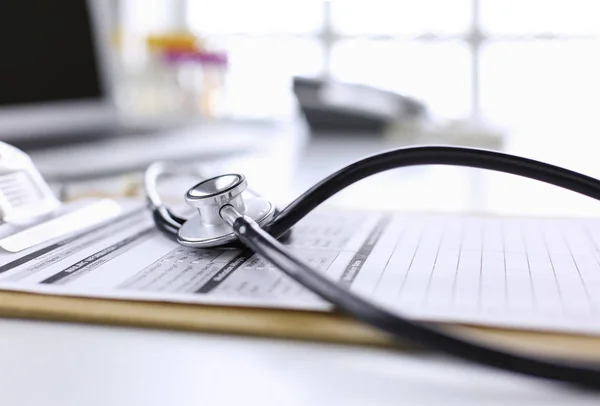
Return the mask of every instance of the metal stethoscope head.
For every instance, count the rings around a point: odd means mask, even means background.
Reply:
[[[307,264],[278,240],[299,221],[327,199],[357,181],[386,170],[409,166],[433,164],[480,168],[513,174],[555,185],[600,200],[600,181],[582,174],[538,161],[498,152],[459,147],[429,146],[396,149],[371,156],[351,164],[319,182],[279,212],[268,200],[248,191],[245,176],[237,174],[226,174],[201,181],[188,190],[185,196],[185,202],[198,212],[187,220],[174,214],[162,203],[157,190],[157,179],[161,174],[182,174],[182,168],[160,163],[152,164],[146,172],[144,181],[148,201],[156,226],[184,246],[204,248],[235,244],[251,250],[261,256],[304,287],[336,306],[338,310],[372,326],[400,342],[409,341],[467,361],[529,376],[596,388],[600,388],[600,369],[598,365],[583,363],[567,363],[562,360],[530,356],[498,349],[463,339],[429,325],[412,320],[391,312],[343,287]],[[183,171],[197,176],[198,172],[188,167]]]
[[[224,220],[224,208],[232,208],[240,216],[247,216],[253,220],[262,227],[267,227],[272,221],[277,211],[271,202],[248,188],[245,176],[240,174],[225,174],[202,180],[187,190],[184,196],[184,200],[187,205],[195,209],[196,213],[187,218],[183,218],[174,214],[165,206],[160,197],[157,189],[158,177],[165,175],[179,175],[184,174],[202,178],[202,174],[192,166],[183,166],[161,162],[156,162],[147,169],[144,176],[145,193],[156,224],[160,229],[181,244],[188,247],[199,248],[207,248],[238,245],[238,238],[231,226]]]
[[[273,219],[275,211],[274,205],[265,198],[249,193],[245,193],[247,188],[247,182],[244,176],[239,174],[225,174],[202,181],[190,188],[185,195],[185,203],[197,209],[198,213],[186,221],[179,230],[177,237],[178,242],[185,246],[201,248],[220,246],[236,241],[237,237],[231,227],[225,220],[222,212],[223,208],[230,207],[236,210],[239,214],[250,217],[258,224],[263,226]]]

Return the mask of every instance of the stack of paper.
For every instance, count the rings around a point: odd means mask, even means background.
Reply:
[[[345,211],[326,208],[314,212],[296,226],[288,246],[314,267],[354,292],[408,317],[433,322],[509,328],[577,335],[596,346],[600,332],[600,219],[578,219],[509,218],[463,215]],[[230,249],[192,249],[181,246],[156,230],[147,209],[126,210],[121,217],[67,238],[40,245],[18,253],[0,252],[0,311],[2,315],[187,329],[372,343],[388,342],[387,337],[337,314],[331,306],[252,253]]]

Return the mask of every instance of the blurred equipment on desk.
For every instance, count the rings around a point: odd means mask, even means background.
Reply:
[[[105,133],[115,130],[118,126],[118,114],[112,103],[110,65],[105,41],[106,35],[107,2],[71,0],[51,1],[30,0],[17,2],[0,2],[0,44],[5,55],[0,66],[0,140],[13,142],[35,141]]]
[[[40,243],[44,243],[56,238],[70,234],[98,224],[115,216],[120,212],[120,207],[114,201],[108,200],[93,201],[74,205],[66,205],[58,200],[27,154],[5,143],[0,142],[0,249],[10,252],[19,252]]]
[[[143,136],[115,137],[36,150],[30,153],[32,160],[47,181],[58,188],[63,197],[70,199],[86,196],[140,196],[138,188],[142,179],[142,172],[154,161],[165,161],[190,164],[196,163],[203,166],[203,170],[210,167],[217,171],[226,168],[253,174],[258,178],[263,178],[258,173],[269,172],[268,183],[288,182],[280,177],[291,171],[289,162],[295,161],[295,156],[306,139],[306,129],[302,122],[281,122],[261,120],[223,120],[198,123],[181,129]],[[274,175],[271,170],[274,164],[278,169]]]
[[[30,0],[21,2],[3,2],[0,6],[0,44],[7,58],[3,59],[0,70],[0,140],[10,142],[28,150],[52,144],[83,141],[117,135],[143,133],[171,128],[176,123],[166,120],[138,120],[125,118],[116,106],[114,98],[115,82],[115,66],[110,47],[111,13],[111,2],[91,0],[63,0],[52,2]]]
[[[507,133],[502,129],[477,119],[448,119],[441,117],[428,116],[409,120],[397,120],[390,123],[384,130],[384,137],[393,144],[404,145],[437,144],[464,146],[496,150],[503,150]]]
[[[55,197],[28,155],[6,143],[0,142],[0,223],[25,223],[47,215],[60,207],[61,203]]]
[[[329,80],[294,77],[293,88],[298,104],[314,135],[322,133],[330,134],[335,133],[347,135],[368,133],[372,136],[383,136],[400,145],[423,144],[450,144],[495,149],[501,149],[505,136],[503,132],[477,119],[445,119],[430,112],[425,104],[414,98],[366,85],[340,82]]]
[[[417,100],[395,93],[360,84],[341,83],[333,81],[295,77],[293,81],[293,88],[300,107],[312,131],[316,132],[325,131],[347,131],[352,132],[381,131],[392,121],[414,118],[424,114],[425,106]]]
[[[174,114],[181,119],[201,118],[206,119],[221,118],[224,114],[224,90],[225,75],[228,65],[227,53],[213,48],[202,38],[186,30],[168,30],[164,31],[152,31],[146,35],[116,42],[120,74],[123,80],[115,99],[120,108],[135,116],[170,115]],[[130,47],[137,47],[143,56],[140,63],[135,67],[127,67],[126,55],[132,52]]]

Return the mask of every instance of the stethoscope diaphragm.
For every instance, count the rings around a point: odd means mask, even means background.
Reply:
[[[177,241],[185,246],[199,248],[207,248],[225,245],[236,241],[237,237],[229,224],[222,219],[220,212],[221,208],[226,205],[231,205],[240,213],[251,218],[262,226],[268,223],[273,217],[275,213],[275,206],[266,199],[246,192],[247,184],[244,176],[239,174],[225,174],[205,180],[195,185],[186,192],[185,199],[187,204],[197,209],[198,213],[188,219],[180,228],[177,235]]]

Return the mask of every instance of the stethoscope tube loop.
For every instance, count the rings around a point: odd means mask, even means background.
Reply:
[[[420,322],[415,322],[390,312],[370,301],[366,300],[342,287],[306,264],[250,218],[242,215],[231,206],[224,206],[221,212],[224,219],[233,227],[234,231],[243,244],[266,259],[304,287],[336,306],[338,310],[387,334],[396,341],[408,341],[418,346],[425,346],[450,356],[474,363],[533,377],[553,380],[596,388],[600,387],[600,370],[591,365],[579,364],[569,364],[560,360],[542,359],[499,350],[472,342],[449,334]]]
[[[319,205],[340,191],[356,182],[378,173],[397,168],[421,165],[449,165],[484,169],[516,175],[550,184],[600,200],[600,182],[594,178],[563,168],[531,159],[498,152],[471,148],[444,146],[420,146],[395,149],[368,157],[353,163],[325,178],[312,187],[279,212],[269,227],[270,234],[279,235],[293,226]]]
[[[242,244],[267,260],[305,287],[334,305],[340,310],[390,335],[397,340],[408,340],[418,345],[436,349],[446,354],[479,364],[526,375],[596,388],[600,388],[600,370],[597,365],[538,358],[495,349],[453,336],[423,323],[412,321],[389,311],[348,291],[310,267],[275,239],[291,229],[295,224],[327,199],[353,183],[378,173],[396,168],[419,165],[451,165],[492,170],[529,178],[560,187],[600,200],[600,181],[573,171],[530,159],[492,151],[458,147],[436,146],[425,146],[398,149],[371,156],[347,166],[319,182],[278,213],[270,224],[262,228],[251,218],[238,211],[233,205],[225,204],[218,211],[220,217],[229,224]],[[157,226],[167,234],[176,235],[184,220],[175,216],[162,205],[155,188],[156,179],[164,167],[157,166],[145,177],[149,202]]]

